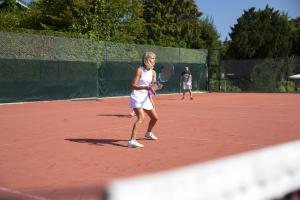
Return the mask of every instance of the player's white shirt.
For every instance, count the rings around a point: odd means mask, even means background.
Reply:
[[[181,75],[182,77],[182,89],[185,90],[190,90],[192,89],[191,74],[192,73],[188,72],[184,71],[184,73],[183,71]]]
[[[151,102],[149,97],[148,90],[144,89],[142,90],[134,90],[131,92],[130,101],[130,107],[133,108],[142,108],[148,110],[152,110],[153,108],[153,106]],[[150,86],[150,85],[152,81],[153,74],[153,70],[152,69],[148,70],[143,67],[139,67],[142,71],[141,76],[137,84],[139,86]]]

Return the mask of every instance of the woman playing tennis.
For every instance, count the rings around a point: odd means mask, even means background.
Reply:
[[[144,145],[139,143],[136,139],[138,129],[143,122],[145,117],[145,112],[150,118],[147,131],[145,134],[145,137],[152,140],[157,140],[158,138],[153,134],[152,130],[156,123],[158,119],[157,114],[155,110],[152,95],[149,95],[149,90],[157,90],[157,84],[152,84],[156,79],[156,73],[153,69],[155,64],[156,58],[155,53],[151,52],[145,52],[142,58],[142,65],[137,69],[134,77],[132,81],[132,90],[130,98],[130,106],[134,111],[136,113],[137,119],[133,126],[130,140],[128,142],[128,147],[139,148],[143,147]]]

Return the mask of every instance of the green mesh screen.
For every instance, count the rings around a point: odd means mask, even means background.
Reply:
[[[164,83],[164,88],[158,92],[161,93],[170,93],[179,92],[179,78],[181,73],[184,69],[184,65],[188,65],[190,67],[193,77],[193,90],[207,90],[207,68],[206,66],[207,50],[199,50],[175,48],[159,47],[157,46],[124,44],[115,43],[106,43],[104,47],[104,60],[99,71],[99,96],[106,96],[129,95],[131,91],[131,81],[134,75],[136,68],[140,66],[142,54],[146,51],[152,51],[157,55],[157,59],[155,69],[158,72],[163,65],[169,63],[174,64],[175,73],[167,83]]]
[[[276,58],[254,59],[222,59],[220,50],[216,49],[209,49],[207,58],[208,72],[208,91],[217,92],[221,91],[222,92],[295,92],[300,90],[300,79],[290,79],[290,75],[300,74],[300,56],[293,56],[285,58]]]
[[[109,61],[105,62],[100,70],[99,85],[100,92],[99,93],[100,96],[110,96],[129,95],[131,91],[131,81],[135,73],[136,69],[140,64],[140,62],[125,62],[127,61],[120,62]],[[206,80],[207,69],[205,64],[189,63],[172,63],[174,66],[174,74],[168,82],[164,83],[163,89],[158,92],[162,94],[179,92],[179,80],[181,72],[184,70],[184,66],[189,65],[190,69],[193,76],[193,90],[202,90],[202,91],[207,89],[207,78]],[[157,62],[155,69],[158,73],[163,65],[168,62]]]
[[[103,42],[98,42],[92,41],[79,39],[65,38],[55,37],[42,35],[38,35],[23,33],[0,32],[0,58],[25,59],[53,60],[72,61],[95,62],[101,62],[103,59]]]
[[[0,59],[1,72],[0,75],[0,101],[3,102],[29,101],[40,100],[64,99],[71,98],[77,98],[88,97],[97,95],[97,64],[93,63],[70,61],[54,61],[40,60],[8,59]]]
[[[155,52],[157,56],[157,71],[162,64],[171,63],[175,66],[175,73],[171,80],[165,85],[161,93],[179,92],[179,77],[184,65],[188,65],[193,75],[193,90],[206,90],[207,86],[207,67],[206,69],[207,50],[198,50],[142,45],[125,44],[108,42],[98,42],[80,39],[64,38],[40,35],[17,33],[0,32],[0,102],[11,102],[76,98],[97,97],[129,95],[131,91],[130,85],[136,69],[140,64],[141,58],[144,52],[149,51]]]
[[[243,91],[266,92],[295,92],[297,88],[295,80],[291,80],[289,77],[294,74],[300,74],[300,59],[297,57],[292,57],[290,58],[266,59],[238,60],[222,60],[221,65],[221,90],[232,91]]]

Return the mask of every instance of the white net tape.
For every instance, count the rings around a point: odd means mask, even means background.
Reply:
[[[107,189],[107,199],[112,200],[194,200],[268,200],[282,197],[284,195],[300,188],[300,140],[271,147],[221,159],[185,167],[175,170],[121,180],[117,180],[111,183]]]

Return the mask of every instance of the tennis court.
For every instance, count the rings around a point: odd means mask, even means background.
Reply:
[[[139,141],[146,146],[140,149],[127,148],[127,143],[135,117],[130,117],[129,97],[74,101],[69,100],[59,101],[37,102],[21,104],[1,104],[0,109],[0,128],[1,132],[0,149],[0,199],[34,199],[61,200],[70,199],[75,200],[102,199],[103,188],[113,180],[168,170],[196,163],[200,163],[270,146],[300,139],[300,94],[250,93],[194,93],[194,100],[181,100],[180,94],[166,95],[159,95],[155,97],[156,106],[159,116],[159,120],[154,131],[159,138],[158,142],[144,139],[143,133],[146,128],[147,122],[139,129]]]

